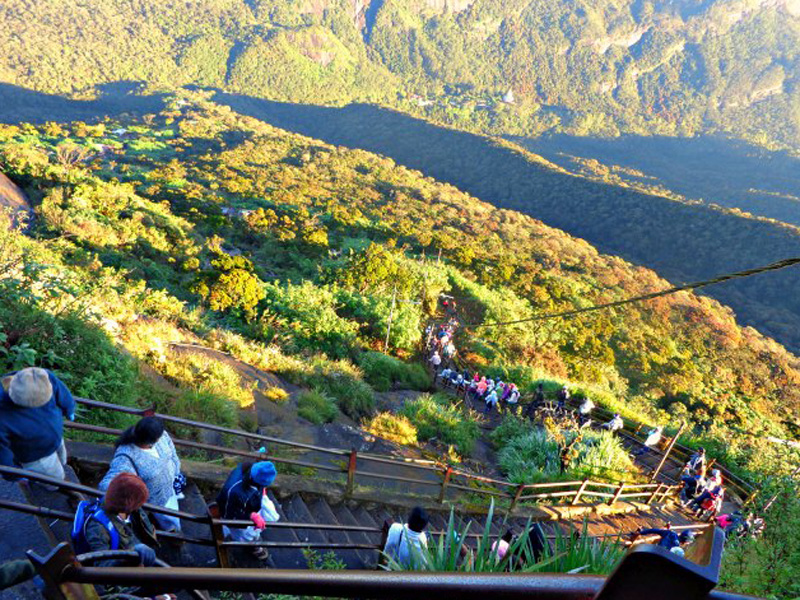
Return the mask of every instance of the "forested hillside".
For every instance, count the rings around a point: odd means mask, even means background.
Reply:
[[[358,420],[373,413],[374,390],[392,386],[392,376],[421,381],[399,363],[370,351],[382,349],[394,290],[398,300],[389,342],[390,352],[404,359],[413,356],[441,291],[457,296],[473,321],[461,340],[462,356],[470,363],[528,386],[542,378],[578,384],[578,392],[656,423],[690,422],[694,432],[739,462],[757,468],[768,456],[761,434],[795,435],[800,411],[800,362],[776,343],[737,323],[730,310],[709,299],[687,293],[578,319],[549,321],[504,328],[478,328],[482,324],[612,300],[667,287],[653,272],[599,253],[591,246],[517,212],[494,208],[460,191],[367,152],[340,148],[288,133],[194,96],[173,100],[162,114],[89,125],[85,123],[5,126],[0,131],[2,169],[27,190],[37,208],[32,241],[16,233],[3,233],[4,292],[1,316],[8,355],[74,374],[72,383],[80,394],[131,397],[123,376],[98,375],[125,363],[122,358],[102,359],[104,343],[90,336],[85,347],[70,341],[77,321],[101,326],[136,358],[174,381],[194,381],[198,388],[182,398],[181,411],[214,419],[231,398],[246,406],[249,392],[224,373],[208,373],[177,355],[168,343],[190,336],[325,392],[342,412]],[[89,350],[99,359],[91,365],[81,358]]]
[[[627,133],[689,135],[701,132],[726,132],[767,145],[800,146],[800,86],[797,79],[800,56],[800,5],[797,0],[672,0],[668,2],[609,0],[600,2],[531,0],[200,0],[175,4],[144,0],[89,0],[80,4],[55,0],[6,0],[0,7],[0,80],[39,91],[86,92],[97,84],[138,79],[158,87],[193,84],[226,88],[239,93],[294,102],[342,104],[351,101],[376,101],[465,128],[524,136],[559,130],[578,135]]]

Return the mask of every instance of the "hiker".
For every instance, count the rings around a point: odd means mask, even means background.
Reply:
[[[16,467],[61,480],[65,479],[64,467],[67,461],[67,454],[63,439],[63,419],[74,420],[75,402],[69,390],[55,374],[44,369],[32,367],[2,376],[2,396],[0,400],[0,465]],[[5,475],[4,479],[16,479]]]
[[[661,441],[663,426],[659,426],[650,430],[649,430],[646,438],[641,448],[633,454],[636,456],[643,455],[647,453]]]
[[[695,511],[699,514],[706,510],[711,511],[716,514],[721,506],[724,492],[721,473],[718,469],[714,469],[711,476],[707,481],[704,489],[697,497],[693,499],[689,505],[690,509]]]
[[[493,390],[488,393],[485,399],[485,407],[484,414],[488,415],[497,404],[498,400],[497,391]]]
[[[613,433],[624,428],[624,423],[619,413],[615,413],[613,418],[608,422],[601,426],[604,429],[606,429]]]
[[[491,551],[495,556],[498,562],[503,560],[507,554],[514,536],[513,531],[509,528],[498,541],[496,541],[492,544]]]
[[[178,496],[175,490],[175,483],[180,474],[180,462],[171,438],[164,428],[163,422],[156,417],[145,417],[122,433],[115,445],[115,452],[108,472],[98,486],[101,491],[106,490],[112,481],[119,473],[126,472],[137,474],[148,487],[151,504],[173,510],[179,510]],[[168,532],[180,532],[181,528],[180,518],[158,513],[152,513],[160,528]]]
[[[482,376],[478,382],[475,388],[474,393],[475,399],[479,399],[483,397],[486,392],[488,384],[485,376]]]
[[[112,550],[135,550],[143,566],[152,566],[156,561],[156,555],[153,547],[158,545],[155,531],[146,514],[141,510],[149,496],[149,491],[144,481],[134,474],[127,472],[120,472],[109,484],[102,499],[80,503],[73,525],[72,540],[76,553],[94,552]],[[126,565],[126,559],[105,559],[94,564],[102,567]]]
[[[443,358],[449,361],[456,355],[456,350],[455,346],[451,341],[444,347],[443,352]]]
[[[435,372],[438,368],[441,364],[442,360],[440,355],[435,349],[429,360],[430,363],[433,367]]]
[[[567,401],[570,399],[570,395],[569,390],[567,385],[565,384],[559,391],[557,395],[557,411],[561,412],[565,410]]]
[[[635,532],[632,541],[635,541],[639,536],[656,535],[661,536],[657,546],[664,548],[669,551],[683,557],[684,555],[684,547],[694,542],[695,536],[691,530],[686,530],[678,534],[669,527],[665,529],[654,528],[640,529]]]
[[[683,476],[681,478],[683,485],[680,496],[684,506],[688,505],[697,495],[699,491],[703,489],[705,484],[702,469],[698,469],[689,475]]]
[[[451,370],[450,368],[444,368],[438,373],[437,378],[440,378],[441,380],[442,385],[447,385],[452,371]]]
[[[427,547],[427,539],[424,531],[428,524],[429,518],[425,510],[418,506],[412,509],[406,524],[394,523],[389,529],[383,552],[406,569],[410,569],[427,562],[423,552]]]
[[[705,469],[706,463],[706,453],[704,447],[699,447],[697,452],[691,456],[685,467],[688,471],[693,472],[697,471],[699,469]]]
[[[579,426],[583,426],[588,421],[590,421],[589,417],[592,411],[595,407],[595,405],[591,399],[587,397],[580,406],[578,411],[579,415]]]
[[[545,400],[545,396],[544,392],[543,383],[539,383],[535,392],[533,398],[531,402],[528,406],[526,410],[526,415],[532,420],[534,417],[537,409],[544,405]]]
[[[276,522],[281,518],[267,493],[267,489],[275,480],[277,473],[274,463],[267,461],[240,464],[231,472],[216,499],[219,510],[220,518],[234,520],[251,520],[253,525],[243,528],[223,526],[223,530],[226,537],[238,542],[252,542],[260,540],[267,523]],[[266,560],[269,555],[266,547],[256,547],[251,551],[258,560]]]
[[[516,415],[517,411],[520,394],[519,390],[517,388],[516,384],[510,384],[506,389],[510,391],[506,394],[504,394],[504,398],[508,409],[510,413]]]

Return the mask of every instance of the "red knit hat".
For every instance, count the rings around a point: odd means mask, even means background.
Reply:
[[[128,514],[142,507],[149,497],[149,492],[145,483],[137,476],[131,473],[123,472],[116,476],[111,482],[106,492],[103,505],[105,510],[110,513],[115,514],[123,513]]]

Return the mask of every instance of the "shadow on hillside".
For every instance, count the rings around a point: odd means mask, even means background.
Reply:
[[[401,164],[453,185],[498,207],[519,210],[589,242],[604,251],[653,268],[672,281],[692,281],[763,264],[800,254],[800,237],[797,232],[774,223],[747,218],[700,204],[688,204],[576,177],[489,138],[440,127],[401,113],[369,105],[351,105],[341,108],[289,104],[218,92],[215,101],[279,127],[349,148],[359,148],[390,157]],[[709,294],[734,308],[743,323],[750,324],[796,349],[800,348],[800,304],[794,292],[800,282],[800,271],[788,270],[706,288]]]
[[[164,94],[144,96],[136,95],[140,87],[138,82],[122,81],[98,86],[100,96],[94,100],[73,100],[62,96],[43,93],[6,83],[0,83],[0,122],[9,124],[25,122],[41,123],[48,121],[64,122],[68,121],[91,120],[124,113],[139,113],[158,112],[164,107]]]
[[[598,161],[616,176],[634,184],[654,186],[659,185],[693,199],[699,199],[741,209],[757,215],[780,220],[800,226],[800,159],[784,151],[771,151],[742,141],[714,135],[693,137],[647,136],[627,135],[613,138],[580,137],[561,134],[536,138],[508,138],[568,170],[575,171],[582,167],[575,158]]]

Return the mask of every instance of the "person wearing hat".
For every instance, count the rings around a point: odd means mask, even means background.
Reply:
[[[64,480],[67,455],[63,440],[63,418],[74,420],[75,401],[65,384],[53,373],[44,369],[31,367],[2,376],[2,396],[0,400],[0,465],[17,467],[52,477],[60,480]]]
[[[267,489],[275,480],[277,473],[274,463],[267,461],[240,464],[231,472],[216,499],[221,519],[238,520],[250,520],[254,525],[243,528],[223,526],[226,537],[238,542],[252,542],[260,540],[261,533],[269,522],[277,522],[280,518],[273,502],[268,496]],[[266,560],[268,553],[265,547],[256,547],[253,551],[253,555],[260,560]]]
[[[151,566],[155,563],[156,555],[152,547],[157,545],[155,530],[147,517],[141,509],[149,497],[149,491],[143,480],[131,473],[124,472],[117,475],[109,484],[102,502],[102,509],[117,534],[116,548],[112,548],[112,536],[106,525],[99,518],[91,517],[85,522],[84,533],[87,544],[91,552],[104,551],[113,549],[122,550],[135,550],[139,556],[143,566]],[[97,562],[95,566],[117,566],[124,565],[126,561],[119,559],[111,559]]]

